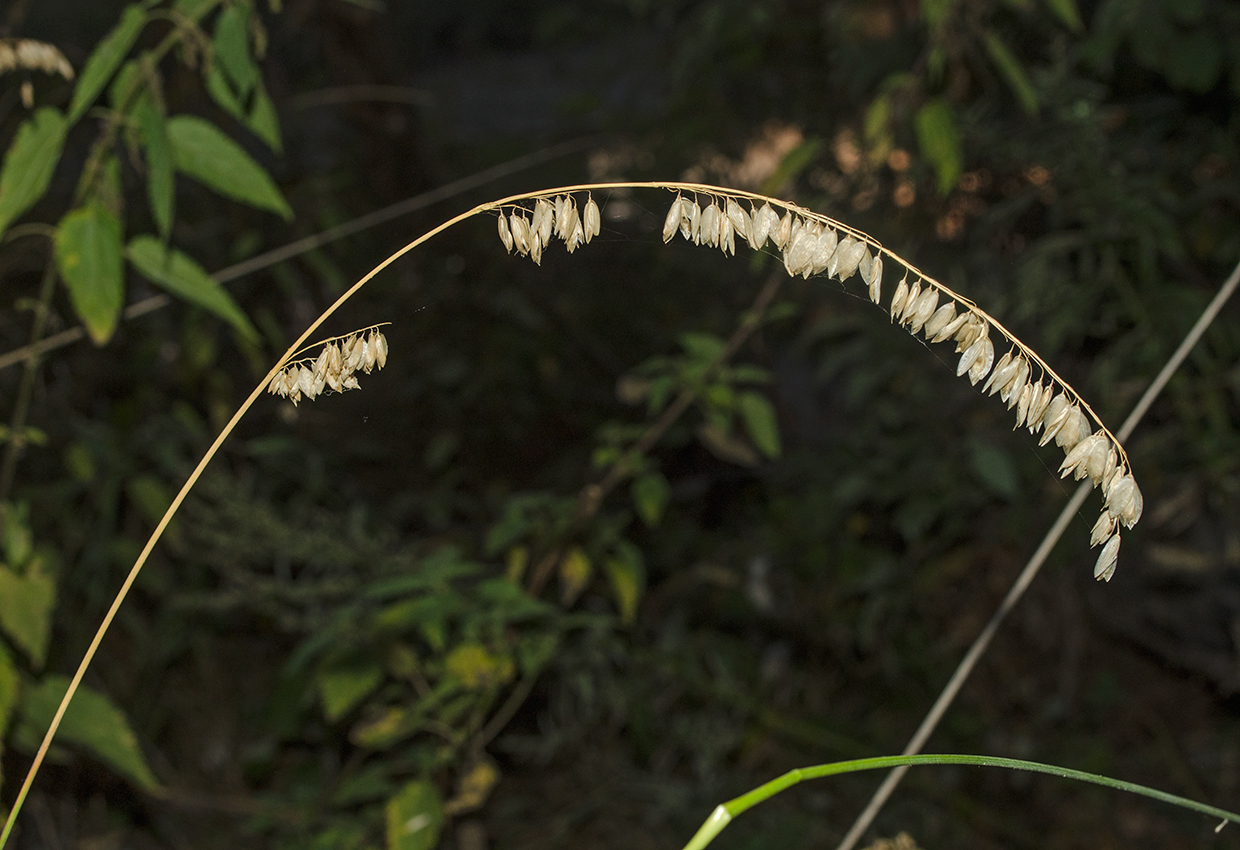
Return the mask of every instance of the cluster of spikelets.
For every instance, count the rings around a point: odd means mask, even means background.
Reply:
[[[779,215],[768,199],[747,200],[718,193],[695,192],[707,199],[707,205],[678,193],[664,221],[662,236],[667,243],[679,232],[687,240],[734,255],[738,236],[754,250],[763,250],[769,241],[781,251],[784,267],[791,276],[827,275],[843,282],[858,272],[874,304],[882,304],[883,253],[907,269],[887,305],[893,321],[932,343],[953,342],[958,355],[957,376],[966,376],[974,386],[985,379],[982,391],[999,396],[1016,415],[1016,427],[1027,427],[1031,434],[1041,433],[1040,446],[1052,441],[1066,453],[1060,469],[1063,476],[1070,474],[1103,489],[1104,508],[1091,533],[1091,547],[1104,544],[1093,571],[1096,578],[1108,581],[1114,573],[1120,542],[1119,526],[1131,529],[1140,518],[1144,503],[1120,445],[1070,387],[1061,381],[1037,355],[976,307],[936,281],[927,278],[864,235],[816,213],[776,201],[785,210]],[[591,198],[580,219],[571,196],[561,194],[553,200],[537,198],[531,220],[520,206],[499,218],[499,235],[506,248],[540,261],[542,249],[553,235],[565,240],[570,252],[599,232],[599,210]],[[1012,348],[997,361],[992,331]]]
[[[74,71],[67,59],[55,46],[40,41],[28,39],[0,39],[0,74],[18,70],[37,70],[50,74],[58,74],[68,81],[74,79]]]
[[[506,215],[501,208],[498,220],[498,233],[507,251],[511,253],[514,249],[522,256],[528,255],[536,264],[540,264],[543,249],[548,245],[553,237],[563,240],[570,254],[600,233],[601,219],[599,209],[593,198],[589,197],[582,213],[578,213],[576,202],[571,195],[561,194],[551,200],[543,198],[536,199],[531,219],[526,217],[527,209],[516,207]]]
[[[270,393],[286,397],[296,405],[303,396],[312,400],[327,389],[340,393],[350,389],[359,389],[359,384],[355,373],[360,370],[368,374],[386,364],[388,349],[386,338],[373,327],[368,333],[364,330],[338,340],[328,341],[316,359],[306,359],[289,363],[272,380],[268,387]]]

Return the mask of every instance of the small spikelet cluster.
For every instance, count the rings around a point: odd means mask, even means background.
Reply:
[[[327,388],[337,392],[360,388],[355,373],[360,370],[368,374],[377,368],[382,369],[386,363],[388,350],[386,338],[376,329],[369,329],[325,344],[317,358],[298,361],[289,364],[273,378],[268,387],[270,393],[286,397],[295,405],[303,398],[314,399]]]
[[[527,218],[527,210],[519,206],[506,213],[501,209],[498,219],[498,231],[501,241],[508,252],[515,250],[522,256],[528,256],[540,265],[543,251],[553,237],[563,240],[570,254],[583,243],[588,244],[601,230],[600,210],[590,195],[583,210],[579,215],[574,198],[570,195],[559,195],[552,200],[538,197],[531,215]]]
[[[57,74],[68,80],[72,80],[74,76],[73,68],[63,54],[53,45],[30,39],[0,39],[0,74],[18,70],[36,70],[51,74]]]
[[[952,341],[958,355],[957,376],[967,376],[973,386],[986,379],[982,391],[999,396],[1016,415],[1016,427],[1027,427],[1031,434],[1041,433],[1039,444],[1044,446],[1053,440],[1067,454],[1060,470],[1081,480],[1087,477],[1104,492],[1104,508],[1091,534],[1091,546],[1105,544],[1093,570],[1098,580],[1109,580],[1115,571],[1120,541],[1119,525],[1132,528],[1142,515],[1143,501],[1122,449],[1104,428],[1095,429],[1074,391],[1055,378],[1037,357],[1002,328],[993,328],[987,317],[941,284],[918,277],[910,285],[907,272],[894,290],[888,308],[892,321],[933,343]],[[768,239],[782,252],[784,267],[791,276],[829,275],[842,281],[859,272],[874,304],[882,303],[882,251],[863,236],[850,234],[830,220],[809,211],[788,208],[781,217],[768,202],[745,211],[736,198],[709,195],[707,206],[678,193],[665,219],[661,235],[666,243],[679,232],[687,241],[719,248],[726,254],[734,254],[738,234],[755,250],[763,249]],[[992,329],[1013,348],[997,361]]]

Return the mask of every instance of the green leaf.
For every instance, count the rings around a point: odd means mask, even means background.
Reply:
[[[984,38],[987,49],[993,61],[1005,78],[1013,93],[1020,102],[1025,113],[1031,116],[1037,114],[1039,106],[1036,93],[1019,61],[997,34],[992,31],[987,31]]]
[[[657,472],[652,472],[636,477],[631,487],[631,495],[637,512],[645,524],[652,528],[656,527],[659,523],[670,497],[670,487],[664,476]]]
[[[148,20],[147,12],[143,6],[134,3],[125,9],[118,24],[95,48],[86,62],[78,79],[69,109],[68,120],[70,124],[75,123],[94,101],[124,60]]]
[[[228,321],[243,338],[257,342],[258,333],[244,313],[230,295],[192,259],[178,250],[168,248],[153,236],[143,235],[132,239],[127,248],[128,259],[142,275],[173,294],[207,310]]]
[[[249,8],[241,4],[233,4],[222,10],[216,20],[213,44],[214,60],[231,82],[242,101],[249,97],[259,79],[259,71],[250,53],[249,34]]]
[[[587,554],[579,547],[572,547],[560,562],[558,570],[562,605],[566,607],[575,602],[587,585],[593,572],[593,566]]]
[[[287,219],[292,219],[292,211],[269,174],[234,141],[208,121],[197,117],[184,115],[170,118],[166,125],[177,169],[199,181],[221,194],[262,209],[268,209]]]
[[[1048,6],[1054,14],[1056,14],[1065,25],[1074,32],[1081,32],[1085,28],[1076,4],[1076,0],[1046,0]]]
[[[952,108],[946,102],[937,99],[926,103],[916,114],[914,122],[921,153],[935,166],[939,192],[945,196],[954,188],[963,170],[963,156],[962,143]]]
[[[621,541],[616,554],[605,561],[604,568],[608,576],[617,605],[624,621],[631,624],[635,619],[638,604],[644,591],[646,579],[644,561],[640,549],[627,541]]]
[[[18,569],[24,566],[33,553],[33,539],[29,523],[29,503],[24,502],[0,502],[0,517],[3,521],[2,540],[5,558],[11,568]]]
[[[33,559],[28,566],[25,575],[20,575],[7,567],[0,566],[0,626],[16,646],[25,652],[36,669],[42,668],[51,633],[51,618],[56,596],[56,586],[53,577],[43,572],[39,559]]]
[[[712,334],[696,332],[686,332],[681,335],[680,342],[686,353],[691,358],[701,362],[705,365],[711,363],[721,355],[726,347],[726,343],[718,337]]]
[[[756,392],[748,391],[741,394],[739,398],[739,410],[748,432],[755,445],[763,454],[772,459],[780,457],[781,451],[781,444],[776,413],[769,400],[763,395]]]
[[[161,235],[166,242],[169,235],[173,217],[175,197],[172,148],[167,133],[164,116],[149,98],[144,98],[135,111],[145,147],[147,172],[147,192],[152,214]]]
[[[160,787],[140,750],[137,739],[124,714],[108,697],[82,684],[70,702],[57,733],[57,740],[84,748],[110,767],[147,791]],[[49,675],[26,692],[22,712],[22,727],[15,739],[28,749],[37,744],[48,728],[60,702],[67,690],[70,679],[59,675]]]
[[[115,331],[124,299],[121,224],[115,215],[99,202],[90,202],[85,206],[70,212],[61,221],[55,235],[55,255],[59,272],[68,289],[72,305],[96,345],[103,345]]]
[[[376,664],[358,667],[321,671],[316,678],[316,682],[326,718],[330,721],[337,721],[355,707],[379,685],[383,677],[382,669]]]
[[[3,168],[0,172],[0,235],[6,230],[11,222],[30,208],[46,191],[60,156],[68,126],[62,114],[54,108],[45,107],[38,110],[20,126],[9,149],[5,154]]]
[[[204,78],[208,93],[216,103],[232,116],[240,121],[244,120],[245,114],[244,106],[231,87],[225,74],[218,65],[212,65],[207,71]]]
[[[386,824],[387,850],[432,850],[437,846],[445,815],[442,798],[434,784],[426,780],[417,780],[408,783],[395,795],[388,800],[385,808]]]
[[[282,142],[278,116],[273,103],[268,95],[264,86],[260,80],[256,88],[250,112],[246,125],[276,153],[282,152]]]

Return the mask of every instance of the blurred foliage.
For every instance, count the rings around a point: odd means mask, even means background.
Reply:
[[[603,199],[604,233],[572,258],[549,250],[539,268],[503,253],[489,226],[468,224],[420,249],[363,291],[325,333],[388,320],[393,364],[357,393],[293,407],[271,398],[255,409],[170,527],[87,682],[98,709],[67,728],[44,792],[82,800],[105,792],[115,814],[99,831],[151,831],[163,844],[177,841],[177,794],[241,798],[246,805],[193,836],[205,846],[467,847],[453,825],[507,805],[502,778],[586,750],[604,766],[613,739],[650,775],[649,817],[679,835],[725,794],[808,757],[897,751],[1066,492],[1025,436],[868,303],[818,279],[784,281],[776,303],[751,316],[753,294],[779,266],[771,255],[733,258],[657,242],[665,196],[614,193]],[[32,7],[8,25],[61,47],[78,70],[75,82],[31,74],[37,108],[18,106],[19,75],[0,77],[5,164],[0,179],[6,285],[0,327],[5,352],[28,342],[32,317],[47,316],[46,334],[80,322],[97,345],[51,351],[26,392],[16,368],[0,374],[16,474],[6,502],[0,597],[0,731],[5,731],[2,801],[10,803],[50,699],[78,659],[122,577],[194,461],[285,343],[385,253],[450,214],[447,207],[283,262],[225,290],[207,272],[551,142],[601,130],[586,160],[540,166],[449,205],[586,179],[687,177],[776,193],[848,221],[984,306],[1053,364],[1114,428],[1240,255],[1237,101],[1240,96],[1240,14],[1224,0],[937,0],[808,4],[722,0],[437,4],[177,2]],[[1240,333],[1231,307],[1127,447],[1150,504],[1149,524],[1129,537],[1119,578],[1217,593],[1240,558],[1233,518],[1240,509]],[[1120,769],[1105,729],[1122,726],[1123,699],[1103,680],[1045,698],[1013,685],[939,733],[955,748]],[[940,777],[914,786],[939,812],[899,810],[922,845],[1097,846],[1068,803]],[[847,805],[808,804],[738,830],[735,841],[816,847],[845,829]],[[68,748],[100,760],[152,795],[138,805]],[[1085,525],[1076,523],[1055,559],[1086,576]],[[176,295],[174,309],[123,320],[121,307],[154,291]],[[1165,776],[1152,748],[1136,747],[1122,773],[1137,781]],[[1013,752],[988,710],[1015,721],[1042,750]],[[579,827],[545,819],[565,794],[526,814],[558,842]],[[1148,552],[1197,555],[1198,573],[1168,571]],[[648,450],[642,441],[683,394],[690,402]],[[599,846],[624,843],[636,816]],[[1023,645],[1017,662],[1054,652]],[[18,847],[46,841],[24,826]]]

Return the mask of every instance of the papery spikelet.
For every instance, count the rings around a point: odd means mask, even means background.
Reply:
[[[780,220],[777,228],[772,227],[772,239],[778,248],[782,250],[786,250],[791,235],[793,222],[793,214],[788,210]]]
[[[541,245],[548,245],[554,226],[554,210],[552,204],[545,199],[536,200],[531,227],[531,235],[537,237]]]
[[[531,234],[529,249],[529,256],[537,265],[541,265],[541,258],[543,243],[540,232],[535,231]]]
[[[1070,473],[1074,474],[1079,470],[1086,468],[1092,452],[1096,446],[1104,446],[1109,442],[1102,431],[1098,431],[1082,440],[1068,452],[1059,469],[1061,478],[1065,477]]]
[[[711,205],[703,210],[699,238],[699,244],[706,244],[712,247],[717,247],[719,243],[720,231],[720,211],[717,205],[712,201]]]
[[[902,314],[908,295],[907,276],[899,282],[893,295],[890,307],[890,317],[894,320],[898,314]]]
[[[826,270],[838,244],[838,237],[835,231],[829,227],[822,230],[816,238],[811,260],[813,273],[817,274]]]
[[[527,254],[529,249],[529,239],[530,235],[528,223],[523,216],[519,216],[516,212],[510,213],[509,224],[511,233],[516,250],[522,255]]]
[[[1105,541],[1114,533],[1116,525],[1115,520],[1110,516],[1108,512],[1102,511],[1091,531],[1090,544],[1092,548]]]
[[[568,210],[569,200],[568,196],[560,195],[556,197],[554,204],[555,224],[554,234],[557,238],[564,239],[570,234],[567,229],[568,219]]]
[[[721,215],[720,220],[720,229],[719,246],[726,257],[729,253],[735,256],[735,232],[732,220],[728,215]]]
[[[984,352],[985,348],[984,342],[987,339],[983,336],[978,336],[974,342],[965,349],[958,363],[956,373],[958,377],[963,375],[971,369],[973,365]]]
[[[954,302],[949,302],[939,307],[925,323],[923,330],[927,339],[933,338],[951,322],[956,318],[956,310]]]
[[[498,218],[498,234],[507,252],[511,253],[513,246],[513,239],[509,229],[505,215],[501,212]]]
[[[881,299],[881,293],[883,262],[881,256],[877,256],[873,261],[872,277],[868,287],[868,293],[871,301],[876,305],[880,303]]]
[[[663,241],[666,243],[670,241],[679,229],[681,229],[683,214],[682,197],[678,195],[672,204],[665,219],[662,231]]]
[[[1017,416],[1015,425],[1013,430],[1022,426],[1025,422],[1029,413],[1031,400],[1038,388],[1034,385],[1027,383],[1026,384],[1017,401]]]
[[[778,217],[767,202],[762,207],[756,210],[752,217],[751,246],[755,251],[763,248],[771,232],[772,224],[778,224]]]
[[[972,385],[975,385],[989,373],[994,361],[994,345],[988,336],[982,336],[979,340],[983,347],[981,352],[968,372],[968,377]]]
[[[910,333],[915,334],[919,333],[930,317],[935,313],[939,298],[939,293],[936,288],[930,287],[919,296],[910,315],[908,323]]]
[[[388,345],[384,335],[376,331],[375,336],[374,348],[376,356],[377,367],[382,368],[386,365],[388,350]]]
[[[599,208],[590,195],[583,213],[583,227],[586,244],[588,244],[594,236],[598,235],[601,231],[601,217]]]
[[[1016,349],[1012,349],[1001,358],[995,365],[990,377],[983,386],[982,392],[992,395],[1000,391],[1003,382],[1011,378],[1015,373],[1016,365],[1013,359]]]
[[[1117,559],[1121,538],[1120,534],[1116,531],[1103,548],[1095,565],[1094,572],[1095,579],[1103,581],[1109,581],[1113,575],[1117,564]]]
[[[930,342],[935,343],[941,342],[954,337],[965,324],[969,321],[971,314],[966,311],[959,314],[952,318],[932,337],[930,337]]]
[[[846,249],[842,244],[837,249],[836,254],[839,258],[837,266],[833,273],[842,282],[846,280],[857,271],[862,257],[868,250],[866,244],[860,241],[854,241]],[[835,264],[834,257],[832,263],[828,266]]]
[[[921,281],[917,280],[910,286],[902,308],[896,318],[898,324],[905,325],[913,313],[915,306],[921,295]]]
[[[733,231],[748,242],[750,235],[750,221],[749,217],[740,206],[735,199],[729,198],[725,205],[726,216],[731,223]]]

